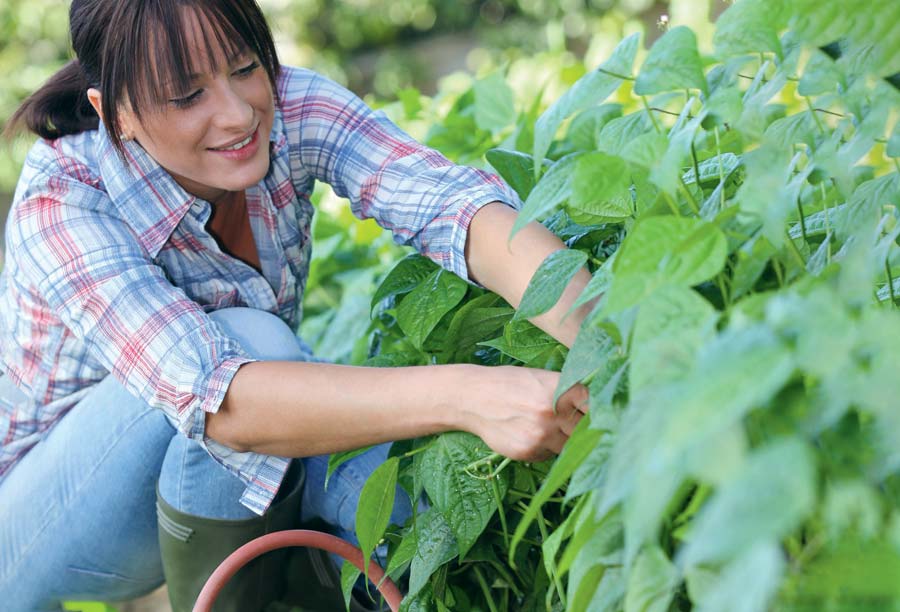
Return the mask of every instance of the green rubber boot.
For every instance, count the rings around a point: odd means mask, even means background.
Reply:
[[[160,549],[172,612],[191,612],[202,588],[211,574],[225,558],[242,545],[258,537],[272,532],[299,527],[300,505],[305,475],[302,462],[296,461],[284,481],[291,484],[290,490],[279,496],[265,515],[242,520],[218,520],[186,514],[173,508],[157,493],[157,507]],[[213,608],[214,612],[256,612],[264,610],[283,595],[289,548],[269,552],[251,562],[237,572],[222,590]]]

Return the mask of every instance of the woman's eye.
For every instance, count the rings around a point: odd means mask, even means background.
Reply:
[[[246,76],[250,74],[254,71],[261,65],[256,61],[252,61],[251,63],[244,67],[237,70],[236,73],[241,76]]]
[[[172,99],[169,101],[179,108],[185,108],[190,106],[197,101],[202,91],[203,90],[198,90],[185,97]]]

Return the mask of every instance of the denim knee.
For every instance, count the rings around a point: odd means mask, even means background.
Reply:
[[[210,313],[210,318],[220,325],[228,335],[237,341],[252,358],[263,360],[300,361],[311,360],[312,356],[304,349],[298,336],[288,325],[274,314],[262,310],[243,307],[232,307]]]

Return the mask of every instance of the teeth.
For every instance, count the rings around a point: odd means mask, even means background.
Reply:
[[[252,139],[253,135],[252,134],[244,140],[231,146],[215,149],[217,150],[226,151],[233,150],[237,150],[247,145]]]

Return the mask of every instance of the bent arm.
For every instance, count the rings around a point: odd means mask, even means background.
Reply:
[[[533,460],[546,457],[548,452],[558,452],[579,417],[576,408],[586,400],[586,391],[579,386],[563,396],[554,413],[552,401],[559,374],[527,368],[451,365],[396,368],[372,368],[305,362],[255,362],[240,367],[218,412],[206,415],[207,436],[233,448],[283,456],[301,457],[362,447],[367,445],[454,430],[470,431],[485,440],[494,450],[514,459]],[[483,207],[472,220],[466,252],[472,277],[517,305],[536,269],[549,254],[566,246],[542,226],[534,222],[519,233],[507,249],[507,238],[517,213],[499,202]],[[532,321],[570,347],[591,304],[584,305],[565,318],[567,312],[591,277],[584,268],[574,278],[555,307]]]
[[[518,212],[501,203],[497,202],[486,205],[476,213],[471,222],[466,247],[466,258],[470,274],[473,279],[500,295],[514,307],[518,306],[531,278],[544,259],[552,253],[566,248],[565,244],[538,222],[532,222],[518,232],[510,243],[508,238]],[[530,321],[568,347],[572,346],[581,324],[593,306],[594,301],[584,304],[567,316],[569,311],[591,278],[587,268],[582,268],[567,286],[558,302],[551,310]]]

